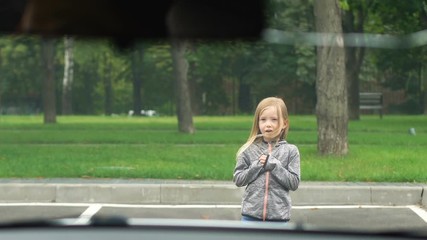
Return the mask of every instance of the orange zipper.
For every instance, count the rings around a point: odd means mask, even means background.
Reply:
[[[266,172],[266,180],[265,193],[264,198],[263,215],[263,221],[265,221],[266,220],[267,212],[268,193],[269,183],[269,172]]]
[[[270,173],[268,170],[266,173],[266,178],[265,193],[264,197],[263,214],[263,221],[266,221],[267,213],[268,194],[269,190],[269,178]],[[272,151],[272,148],[271,143],[268,143],[268,151],[270,155]],[[265,164],[267,164],[266,162]],[[268,160],[268,157],[267,158]]]

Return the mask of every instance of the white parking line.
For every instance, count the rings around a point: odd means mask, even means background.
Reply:
[[[81,225],[88,224],[90,220],[102,207],[102,205],[100,204],[92,204],[94,205],[90,205],[79,217],[74,223],[74,224],[78,225],[83,224]]]
[[[178,209],[204,209],[221,208],[232,209],[242,207],[239,205],[173,205],[167,204],[169,205],[161,204],[155,204],[157,205],[147,204],[140,205],[132,204],[103,204],[104,207],[125,208],[157,208]]]
[[[427,223],[427,211],[426,211],[418,206],[409,206],[409,208],[413,211]]]
[[[103,207],[131,208],[171,208],[181,209],[194,208],[198,209],[203,208],[226,208],[228,209],[241,208],[241,205],[215,205],[199,204],[185,205],[163,204],[117,204],[101,203],[97,204],[85,203],[0,203],[0,207],[3,206],[52,206],[75,207],[89,207],[81,216],[86,215],[85,212],[90,213],[95,210],[98,211]],[[294,209],[350,209],[365,208],[365,209],[372,208],[390,208],[399,209],[406,208],[410,209],[419,215],[421,218],[425,219],[427,214],[426,211],[419,207],[414,205],[401,205],[397,206],[381,205],[314,205],[308,206],[299,205],[291,207]]]
[[[411,206],[404,205],[398,206],[378,205],[323,205],[319,206],[294,206],[291,208],[296,209],[342,209],[359,209],[357,208],[364,209],[374,209],[378,208],[395,209],[409,208]]]
[[[55,206],[72,207],[88,207],[92,204],[88,203],[47,203],[37,202],[33,202],[31,203],[0,203],[0,206],[39,206]]]

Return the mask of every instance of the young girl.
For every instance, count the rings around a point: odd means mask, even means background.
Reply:
[[[247,186],[244,193],[242,201],[242,221],[279,221],[286,222],[290,220],[291,200],[289,193],[290,190],[294,191],[298,188],[300,181],[300,155],[297,147],[285,141],[289,128],[288,112],[285,104],[282,99],[275,97],[270,97],[262,100],[258,105],[255,112],[252,129],[249,137],[246,143],[241,147],[237,153],[237,162],[234,171],[233,180],[237,187]]]

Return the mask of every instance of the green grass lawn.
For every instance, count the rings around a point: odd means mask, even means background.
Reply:
[[[134,117],[70,116],[57,118],[58,124],[42,124],[42,116],[0,116],[0,178],[138,178],[231,180],[234,168],[236,152],[248,137],[252,121],[252,116],[224,117],[195,117],[196,134],[191,135],[177,133],[177,121],[175,117],[158,117],[154,118]],[[315,116],[291,116],[288,141],[298,146],[301,154],[301,172],[303,181],[351,181],[394,182],[427,182],[427,116],[386,116],[382,119],[375,115],[361,116],[361,121],[352,121],[349,125],[349,154],[344,157],[318,156],[317,151],[317,129]],[[416,128],[416,136],[408,134],[408,128]]]

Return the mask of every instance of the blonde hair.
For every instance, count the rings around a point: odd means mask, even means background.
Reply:
[[[248,139],[245,144],[243,144],[237,152],[236,157],[240,155],[250,145],[259,137],[261,136],[259,130],[259,118],[262,113],[266,108],[271,107],[275,107],[277,112],[279,116],[279,126],[285,126],[275,130],[278,137],[278,140],[282,140],[286,139],[288,133],[289,127],[288,111],[285,102],[281,98],[275,97],[268,97],[259,102],[254,115],[252,128]]]

